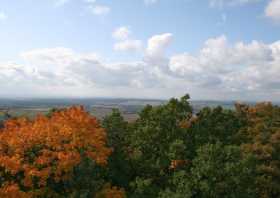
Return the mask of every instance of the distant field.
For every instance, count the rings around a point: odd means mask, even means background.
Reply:
[[[164,103],[166,101],[160,100],[153,100],[131,99],[37,99],[33,100],[0,100],[0,110],[3,114],[0,114],[0,119],[4,119],[4,111],[14,117],[26,116],[27,117],[32,118],[38,114],[45,114],[49,112],[53,108],[64,108],[69,107],[75,105],[83,105],[91,114],[95,116],[99,119],[103,118],[111,113],[113,109],[119,109],[122,113],[124,117],[127,121],[132,121],[137,118],[137,114],[144,106],[148,104],[155,105],[159,105]]]
[[[0,119],[4,119],[4,112],[10,113],[9,114],[14,117],[25,116],[32,118],[38,114],[46,114],[50,109],[55,108],[63,108],[68,107],[74,105],[83,105],[91,114],[95,116],[99,119],[101,119],[110,114],[114,108],[119,109],[122,113],[124,117],[127,121],[132,121],[137,119],[137,114],[145,105],[149,104],[155,106],[165,103],[167,101],[161,100],[132,99],[115,99],[99,98],[97,99],[49,99],[9,100],[0,100]],[[195,113],[201,109],[206,106],[211,107],[221,106],[227,109],[233,109],[235,101],[191,101],[193,108]]]
[[[4,111],[8,113],[13,117],[19,117],[24,116],[30,118],[34,118],[36,115],[41,114],[45,115],[46,114],[52,109],[52,107],[40,108],[35,108],[37,107],[31,108],[33,107],[28,108],[24,107],[25,108],[16,107],[18,108],[11,108],[7,110],[5,109]],[[89,109],[88,109],[91,114],[99,119],[103,119],[106,115],[108,115],[112,112],[113,108],[109,107],[103,107],[99,106],[101,107],[93,107]],[[114,107],[120,109],[125,119],[125,120],[130,121],[137,119],[137,112],[139,111],[130,112],[127,111],[122,108]],[[0,113],[0,120],[5,118],[3,113]]]

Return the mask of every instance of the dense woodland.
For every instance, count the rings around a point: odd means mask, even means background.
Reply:
[[[33,121],[23,117],[19,118],[10,118],[2,124],[0,135],[0,197],[59,197],[86,198],[90,197],[103,198],[193,198],[207,197],[212,198],[226,197],[231,198],[239,197],[250,198],[258,197],[263,198],[280,197],[280,107],[267,103],[261,103],[254,106],[249,106],[245,104],[236,104],[235,110],[228,110],[220,107],[203,109],[195,115],[189,103],[189,96],[187,95],[179,99],[172,99],[166,104],[159,106],[147,106],[139,113],[139,117],[135,122],[129,123],[125,121],[118,110],[114,110],[112,114],[100,121],[93,117],[81,107],[74,107],[62,110],[53,110],[47,116],[38,115]]]

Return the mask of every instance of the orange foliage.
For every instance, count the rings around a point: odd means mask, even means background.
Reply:
[[[170,169],[176,169],[185,165],[189,163],[188,162],[187,160],[172,160],[170,165],[169,168]]]
[[[3,186],[0,190],[0,197],[3,198],[30,198],[31,196],[26,193],[25,193],[21,191],[20,190],[17,184],[7,184]]]
[[[112,185],[108,184],[104,186],[101,192],[97,193],[96,198],[124,198],[126,197],[125,192],[124,190],[116,187],[112,187],[110,186]]]
[[[50,118],[43,116],[39,116],[32,121],[22,118],[10,120],[5,123],[5,127],[0,132],[0,165],[4,170],[3,174],[8,174],[9,176],[6,182],[10,182],[13,184],[2,185],[0,189],[0,197],[5,197],[3,193],[12,193],[16,195],[21,192],[19,190],[19,186],[26,188],[24,189],[44,188],[47,184],[48,178],[56,182],[66,180],[70,178],[74,167],[79,164],[83,157],[87,157],[92,159],[99,165],[103,166],[107,164],[107,159],[112,150],[106,146],[106,134],[103,128],[100,127],[96,118],[91,116],[81,107],[73,107],[63,111],[55,112]],[[21,180],[10,178],[16,178],[19,174],[23,175]],[[20,194],[16,197],[24,197]]]
[[[244,137],[245,141],[241,146],[244,152],[249,153],[253,153],[258,160],[259,164],[257,168],[259,176],[256,181],[259,186],[259,194],[261,194],[261,197],[277,197],[274,195],[279,195],[280,191],[279,187],[280,167],[279,155],[280,149],[280,129],[279,131],[280,123],[280,108],[272,105],[271,103],[260,103],[255,106],[250,106],[239,104],[236,105],[238,113],[244,117],[247,123],[240,131],[241,137]]]
[[[197,120],[197,117],[196,116],[192,116],[190,119],[186,119],[180,122],[179,124],[180,128],[187,129],[191,127]]]
[[[239,132],[246,135],[249,142],[242,145],[245,151],[251,151],[258,155],[258,159],[266,161],[270,161],[272,156],[275,151],[274,144],[279,143],[278,134],[278,128],[279,122],[278,118],[280,115],[280,109],[276,108],[275,109],[271,103],[260,103],[255,106],[250,107],[246,106],[237,105],[237,111],[242,114],[243,114],[246,119],[248,124]]]

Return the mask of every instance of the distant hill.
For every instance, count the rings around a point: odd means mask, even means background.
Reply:
[[[155,106],[163,104],[167,101],[163,100],[153,99],[127,99],[117,98],[113,99],[109,98],[101,98],[73,99],[66,98],[64,99],[0,99],[0,112],[7,112],[13,116],[23,116],[33,117],[39,113],[44,114],[48,112],[51,108],[63,108],[75,105],[82,105],[95,116],[100,119],[107,115],[111,113],[112,109],[116,108],[120,110],[124,116],[127,121],[134,120],[137,118],[137,112],[141,111],[144,106],[149,104]],[[207,100],[203,101],[201,100],[199,101],[193,100],[189,102],[193,105],[194,113],[196,113],[201,109],[205,107],[211,107],[221,106],[226,109],[233,109],[234,107],[235,101],[211,101]],[[253,105],[256,103],[254,102],[245,102]],[[2,115],[0,113],[0,119],[4,119]]]

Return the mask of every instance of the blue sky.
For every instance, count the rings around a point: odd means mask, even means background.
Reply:
[[[280,0],[43,0],[38,1],[30,0],[3,0],[0,4],[0,80],[1,86],[0,97],[130,97],[153,98],[166,98],[183,95],[189,92],[194,99],[247,100],[280,100]]]

